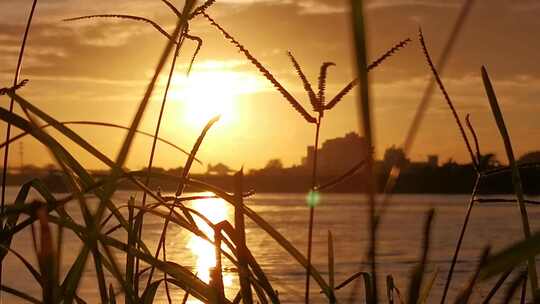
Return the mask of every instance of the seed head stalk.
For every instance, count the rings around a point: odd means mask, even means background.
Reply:
[[[316,123],[316,128],[314,149],[313,160],[312,177],[311,182],[311,189],[308,195],[308,204],[310,209],[309,214],[308,242],[307,257],[308,264],[306,270],[305,297],[305,303],[308,304],[309,302],[310,281],[311,271],[312,242],[313,229],[314,221],[314,215],[316,202],[318,198],[317,197],[316,189],[317,185],[317,169],[318,149],[320,129],[322,118],[322,112],[321,112]]]

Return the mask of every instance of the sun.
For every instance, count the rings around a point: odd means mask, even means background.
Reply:
[[[195,71],[188,77],[181,75],[175,75],[174,88],[171,93],[172,99],[182,104],[182,115],[184,119],[189,125],[199,128],[205,125],[209,120],[217,115],[221,116],[219,122],[220,125],[230,124],[238,119],[240,112],[238,106],[238,97],[244,94],[254,93],[262,87],[259,78],[250,73],[227,71],[208,70],[204,71]]]

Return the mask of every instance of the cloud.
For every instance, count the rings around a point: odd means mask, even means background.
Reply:
[[[431,0],[372,0],[367,3],[367,8],[372,9],[391,8],[399,6],[419,6],[440,8],[459,7],[464,1],[456,0],[435,1]]]
[[[133,22],[123,22],[114,20],[110,22],[104,21],[92,21],[85,27],[78,27],[73,31],[78,35],[78,39],[82,45],[88,45],[102,47],[116,47],[124,45],[134,37],[150,32],[150,29],[144,24],[133,24]]]
[[[300,14],[330,14],[343,13],[347,11],[346,6],[334,3],[329,2],[321,3],[321,1],[316,1],[313,0],[309,1],[298,1],[297,4],[300,9]]]

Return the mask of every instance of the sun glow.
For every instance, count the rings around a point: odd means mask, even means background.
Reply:
[[[253,93],[261,89],[263,85],[259,78],[251,73],[220,70],[205,70],[203,71],[195,71],[188,77],[179,74],[175,75],[175,79],[171,93],[171,98],[182,104],[182,115],[189,124],[194,127],[201,127],[206,124],[209,120],[217,115],[222,115],[219,122],[221,125],[233,123],[238,120],[240,113],[238,106],[238,97],[245,94]]]

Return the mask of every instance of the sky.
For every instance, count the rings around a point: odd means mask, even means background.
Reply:
[[[147,24],[123,20],[99,19],[63,22],[63,19],[92,14],[132,14],[152,19],[171,33],[175,21],[174,16],[160,0],[42,0],[38,3],[21,75],[31,81],[18,93],[60,121],[89,120],[129,125],[166,42],[165,38]],[[186,78],[186,70],[196,45],[189,40],[181,50],[163,120],[161,136],[190,151],[206,119],[218,111],[224,115],[208,134],[198,156],[205,164],[223,162],[234,169],[263,167],[269,159],[280,158],[286,166],[298,164],[306,153],[306,146],[313,144],[314,127],[303,120],[249,61],[204,18],[199,17],[190,22],[190,33],[204,40],[190,77]],[[540,63],[537,59],[540,4],[532,0],[477,0],[451,55],[443,80],[462,120],[469,113],[479,137],[482,152],[494,152],[504,164],[504,150],[489,108],[480,76],[480,66],[487,66],[500,102],[517,155],[540,148],[536,140],[540,133],[538,96],[540,92]],[[287,89],[309,110],[309,101],[287,55],[291,50],[315,87],[320,65],[328,60],[337,64],[329,70],[327,93],[329,98],[353,78],[354,68],[348,0],[220,0],[207,12],[262,62]],[[431,55],[437,59],[462,4],[462,0],[365,0],[368,35],[369,57],[372,61],[401,39],[412,38],[410,45],[370,73],[374,119],[376,152],[379,158],[389,146],[402,144],[416,108],[431,76],[417,39],[418,27],[422,27]],[[428,154],[437,154],[443,162],[451,158],[459,162],[469,162],[467,153],[451,114],[440,92],[436,90],[410,155],[412,160],[425,160]],[[19,45],[32,0],[1,0],[0,5],[0,87],[11,86]],[[354,94],[350,94],[330,112],[326,112],[321,132],[322,141],[358,130]],[[74,130],[113,159],[124,137],[124,131],[93,126],[71,126]],[[36,140],[23,139],[22,163],[41,165],[52,163],[50,155]],[[165,82],[164,73],[139,129],[153,133],[157,119]],[[136,169],[146,166],[152,140],[138,135],[126,166]],[[182,166],[186,157],[167,146],[159,144],[154,165],[167,168]],[[88,168],[102,169],[106,166],[62,138],[63,143]],[[21,164],[20,145],[15,145],[9,161],[14,167]],[[9,100],[2,96],[0,105],[7,108]],[[184,1],[171,1],[180,8]],[[204,171],[206,166],[198,166],[195,171]]]

